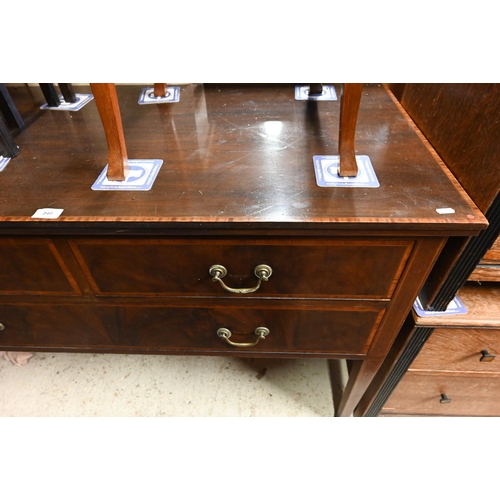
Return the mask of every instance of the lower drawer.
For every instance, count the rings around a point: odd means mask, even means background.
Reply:
[[[462,372],[469,371],[473,372],[496,373],[500,375],[500,329],[474,328],[436,328],[413,363],[411,369],[418,371],[439,371]]]
[[[382,414],[430,415],[481,416],[500,416],[500,377],[490,376],[484,374],[448,375],[434,372],[407,372],[382,409]],[[449,402],[443,402],[448,398]],[[445,394],[446,398],[441,397]]]
[[[4,327],[0,334],[0,349],[30,348],[34,350],[41,348],[109,350],[165,352],[177,352],[240,354],[266,353],[271,354],[287,353],[333,355],[365,355],[378,327],[385,310],[382,304],[348,306],[342,302],[327,306],[322,302],[315,306],[294,304],[293,308],[287,304],[277,307],[276,301],[262,301],[258,304],[253,301],[246,308],[230,300],[228,303],[164,306],[120,305],[14,305],[0,306],[0,322]],[[252,345],[231,345],[217,333],[221,327],[233,333],[229,340],[237,344],[256,344]],[[255,333],[257,327],[266,327],[270,333],[261,340]]]

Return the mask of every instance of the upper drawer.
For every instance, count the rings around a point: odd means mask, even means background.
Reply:
[[[50,239],[40,238],[0,238],[0,253],[1,257],[0,274],[0,294],[60,295],[77,294],[81,293],[75,281],[54,244]]]
[[[332,239],[324,240],[282,240],[278,242],[263,240],[221,240],[213,239],[191,240],[151,239],[74,239],[70,243],[76,256],[87,275],[96,295],[148,295],[225,296],[242,295],[223,289],[221,284],[212,280],[208,270],[214,265],[223,265],[228,273],[222,280],[230,289],[253,288],[259,283],[254,271],[257,266],[264,264],[273,269],[269,281],[263,281],[259,289],[244,296],[281,296],[319,298],[355,298],[390,299],[413,246],[414,241],[365,239],[353,240]]]
[[[426,343],[412,365],[410,370],[422,370],[475,372],[500,373],[500,329],[460,328],[449,329],[437,328]],[[483,356],[482,351],[487,351],[490,356]]]

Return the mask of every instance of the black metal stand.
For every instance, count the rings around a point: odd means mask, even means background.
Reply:
[[[0,115],[0,155],[12,158],[16,157],[20,153],[19,148],[13,139],[9,131],[5,122]]]
[[[58,93],[56,91],[53,83],[39,83],[40,87],[43,93],[49,107],[58,107],[61,103]]]
[[[0,84],[0,109],[8,125],[12,127],[23,128],[24,126],[24,122],[17,109],[11,97],[5,84]]]
[[[312,83],[310,84],[309,85],[309,95],[321,95],[323,92],[323,85],[320,83]]]
[[[64,98],[65,102],[69,103],[73,103],[77,102],[77,99],[75,93],[71,84],[67,83],[59,83],[59,88]]]

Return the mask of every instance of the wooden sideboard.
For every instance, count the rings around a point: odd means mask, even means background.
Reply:
[[[350,416],[383,361],[444,244],[450,236],[473,236],[487,226],[486,220],[383,85],[364,85],[359,112],[356,139],[357,154],[369,156],[381,186],[377,188],[325,188],[316,185],[312,156],[338,154],[339,103],[294,100],[294,85],[182,85],[179,103],[141,106],[137,102],[141,86],[118,86],[118,94],[129,159],[163,159],[163,165],[151,191],[94,191],[90,188],[105,166],[108,148],[94,102],[75,112],[39,110],[44,98],[38,88],[24,87],[8,89],[28,127],[16,138],[21,152],[0,174],[0,247],[3,264],[0,269],[0,350],[9,350],[217,355],[247,357],[315,357],[349,360],[349,379],[342,399],[335,404],[337,416]],[[64,208],[61,217],[51,220],[31,218],[37,208]],[[224,288],[208,271],[215,265],[226,267],[223,283],[231,289],[257,289],[241,294]],[[259,274],[262,264],[271,268],[271,276]],[[452,208],[452,213],[437,213],[441,208]]]

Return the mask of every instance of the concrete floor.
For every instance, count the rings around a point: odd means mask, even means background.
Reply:
[[[248,359],[216,357],[63,353],[36,353],[25,366],[15,366],[8,360],[0,359],[0,416],[29,417],[87,416],[112,417],[141,416],[209,417],[333,417],[332,389],[326,360],[306,359]]]

